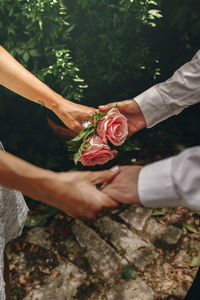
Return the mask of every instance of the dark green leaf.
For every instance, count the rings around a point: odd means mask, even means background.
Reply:
[[[124,265],[126,266],[123,266],[122,274],[122,278],[125,279],[135,279],[137,278],[137,274],[136,271],[131,267],[133,266],[128,265]]]
[[[25,62],[29,62],[28,61],[30,57],[29,53],[25,52],[23,55],[23,58]]]
[[[28,216],[26,220],[25,225],[26,227],[30,228],[38,226],[45,226],[47,221],[49,217],[49,214],[45,214],[47,215],[37,216]]]
[[[161,211],[154,211],[153,213],[152,211],[152,216],[164,216],[165,214]]]
[[[192,225],[191,224],[183,223],[183,227],[189,231],[189,232],[196,233],[197,232],[196,228]]]
[[[40,55],[41,54],[37,51],[39,50],[33,49],[31,50],[30,51],[30,55],[34,57],[39,57]]]

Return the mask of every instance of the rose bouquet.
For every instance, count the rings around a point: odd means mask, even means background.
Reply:
[[[117,148],[123,144],[124,144],[128,134],[128,124],[127,120],[125,116],[119,112],[118,107],[110,109],[107,113],[95,112],[94,113],[91,119],[91,123],[87,121],[88,126],[85,128],[74,138],[71,141],[67,142],[69,150],[75,152],[73,158],[76,165],[79,161],[85,166],[93,166],[98,164],[102,165],[113,159],[118,153]]]

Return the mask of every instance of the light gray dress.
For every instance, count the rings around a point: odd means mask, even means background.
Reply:
[[[3,275],[4,267],[4,253],[6,244],[11,240],[16,238],[21,234],[28,212],[28,208],[22,195],[19,191],[13,190],[8,189],[0,186],[0,300],[6,300],[5,293],[5,284]],[[0,143],[0,149],[3,149],[1,142]]]

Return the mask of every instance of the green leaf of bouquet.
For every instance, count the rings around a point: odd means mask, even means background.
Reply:
[[[84,130],[80,131],[80,133],[78,135],[68,142],[66,143],[70,144],[73,144],[74,142],[78,142],[82,140],[87,132]]]
[[[140,150],[140,148],[134,145],[132,141],[127,139],[126,140],[122,145],[121,145],[117,147],[117,150],[121,152],[125,152],[136,151]]]
[[[75,164],[76,166],[79,160],[80,156],[79,152],[76,152],[74,155],[73,159]]]
[[[95,111],[92,116],[91,119],[91,123],[94,124],[95,129],[96,128],[99,122],[102,118],[103,117],[105,116],[107,112],[101,112]]]
[[[189,231],[189,232],[196,233],[197,232],[196,228],[192,225],[191,224],[183,223],[183,227]]]
[[[125,279],[135,279],[137,278],[137,274],[136,271],[132,268],[133,267],[129,265],[125,265],[124,267],[123,265],[122,274],[122,278]]]
[[[73,158],[74,160],[75,165],[77,165],[78,162],[82,152],[83,151],[88,147],[90,146],[90,142],[89,144],[88,140],[85,140],[81,145],[77,152],[75,153]]]

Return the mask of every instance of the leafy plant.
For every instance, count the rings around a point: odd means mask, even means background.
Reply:
[[[144,32],[155,27],[156,21],[161,15],[156,1],[150,0],[137,1],[123,0],[100,1],[82,0],[76,1],[68,0],[68,9],[76,26],[71,34],[73,42],[72,45],[72,51],[76,64],[81,68],[81,73],[87,82],[89,87],[87,94],[92,98],[97,98],[102,97],[103,91],[111,89],[112,93],[117,91],[117,97],[125,97],[130,90],[124,89],[124,86],[131,85],[131,94],[135,90],[134,83],[140,78],[146,68],[154,74],[155,70],[153,65],[157,57],[151,55],[149,50],[149,46],[144,36]]]
[[[8,0],[0,2],[0,10],[1,16],[0,27],[1,31],[0,35],[3,46],[25,66],[37,76],[59,92],[65,97],[74,100],[80,100],[83,90],[87,86],[80,77],[78,68],[74,63],[71,56],[70,48],[71,32],[74,28],[76,24],[70,24],[68,11],[64,1],[50,0],[22,0],[16,1]]]

